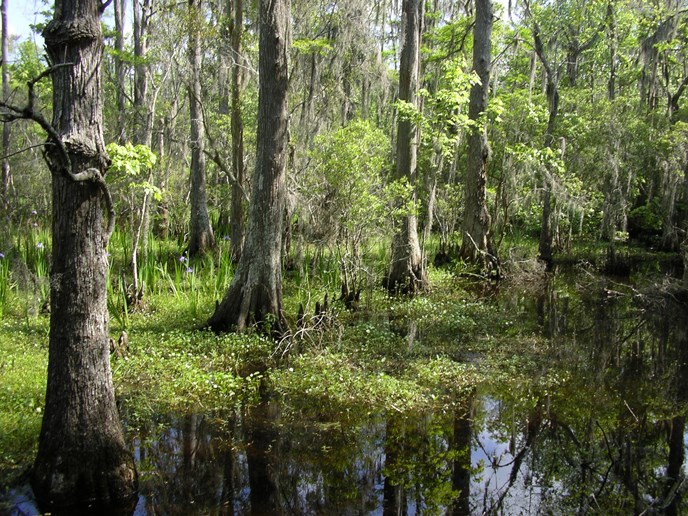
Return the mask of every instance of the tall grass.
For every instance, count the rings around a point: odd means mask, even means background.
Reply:
[[[8,301],[12,285],[11,284],[9,261],[3,253],[0,253],[0,320],[3,317]]]
[[[141,304],[132,289],[133,283],[131,262],[133,245],[132,234],[119,227],[112,236],[108,250],[108,306],[113,325],[122,329],[130,328],[132,312],[155,310],[157,305],[172,304],[187,315],[197,319],[205,316],[225,294],[235,272],[235,265],[231,262],[230,241],[219,238],[215,251],[202,258],[190,259],[185,253],[185,242],[177,239],[159,240],[151,233],[147,255],[139,256],[136,283],[144,294]],[[34,222],[28,222],[22,231],[12,230],[7,234],[5,250],[8,256],[0,261],[0,317],[5,313],[12,299],[24,299],[17,306],[26,306],[26,315],[38,316],[49,298],[49,283],[51,241],[48,229]],[[284,293],[287,312],[297,314],[300,303],[312,311],[316,300],[321,301],[325,293],[329,293],[330,300],[338,298],[341,282],[341,269],[337,253],[323,245],[305,244],[298,252],[294,270],[285,272]],[[375,241],[368,248],[362,264],[366,297],[372,297],[372,290],[380,283],[389,249],[388,243]]]

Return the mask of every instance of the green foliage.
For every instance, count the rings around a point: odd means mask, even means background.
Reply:
[[[313,192],[323,200],[330,217],[349,232],[362,232],[377,227],[383,222],[384,212],[384,200],[382,196],[382,176],[387,167],[388,142],[384,133],[368,122],[355,121],[344,127],[320,136],[316,140],[312,156],[315,162],[316,176],[324,180],[317,185]]]
[[[46,64],[42,53],[38,48],[32,39],[27,39],[19,44],[14,62],[10,66],[10,73],[12,88],[25,93],[28,82],[37,78],[46,68]],[[38,93],[40,97],[45,98],[49,97],[50,93],[50,81],[47,80],[40,83],[37,87],[40,88]]]
[[[314,39],[294,39],[292,42],[292,48],[299,53],[308,55],[311,54],[324,55],[332,51],[333,48],[332,43],[329,39],[323,38],[316,38]]]
[[[470,71],[465,59],[459,57],[443,60],[439,66],[439,79],[433,92],[425,88],[420,90],[419,95],[425,99],[423,112],[411,120],[422,128],[421,136],[423,140],[423,145],[432,149],[439,148],[441,153],[447,158],[451,158],[455,151],[455,144],[461,136],[471,125],[467,110],[469,101],[470,89],[474,84],[479,84],[479,79],[475,73]],[[400,117],[410,117],[413,113],[406,113],[408,107],[400,110]]]
[[[302,193],[312,207],[311,214],[315,232],[323,237],[326,242],[336,245],[342,281],[347,292],[355,292],[360,289],[367,273],[362,261],[366,248],[374,238],[383,234],[388,224],[388,192],[384,185],[383,176],[388,167],[388,140],[382,131],[366,121],[354,121],[347,125],[317,137],[311,154],[315,173],[309,176],[302,188]]]
[[[140,144],[134,145],[128,142],[124,145],[120,145],[116,143],[111,143],[106,146],[106,150],[111,159],[111,164],[108,177],[114,182],[124,182],[130,190],[140,190],[152,194],[155,199],[159,201],[162,197],[162,193],[160,189],[145,179],[146,175],[144,174],[154,167],[157,162],[157,156],[148,146]]]
[[[662,228],[662,216],[660,207],[655,203],[650,204],[637,207],[632,210],[629,214],[629,223],[638,231],[643,234],[651,235],[660,233]]]

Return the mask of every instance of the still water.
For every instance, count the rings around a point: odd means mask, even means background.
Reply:
[[[659,291],[629,286],[628,281],[579,273],[558,275],[534,284],[507,285],[483,295],[500,312],[511,314],[514,335],[529,332],[549,342],[547,357],[533,366],[527,380],[481,386],[451,410],[402,416],[394,411],[342,420],[288,417],[282,402],[268,395],[256,408],[231,414],[160,415],[144,428],[127,428],[141,478],[141,490],[133,514],[381,514],[688,514],[686,448],[688,444],[688,308],[683,294],[668,288]],[[14,514],[37,514],[28,493],[20,489],[14,492]],[[429,337],[433,329],[413,326],[413,339]],[[465,360],[480,360],[479,356],[467,354]]]

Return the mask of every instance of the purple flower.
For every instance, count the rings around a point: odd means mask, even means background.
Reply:
[[[4,259],[5,257],[4,253],[0,252],[0,259]]]
[[[230,240],[230,236],[229,235],[225,235],[223,239],[226,241],[229,241]]]
[[[180,263],[184,263],[188,260],[187,259],[184,255],[180,256],[179,261]]]
[[[186,270],[187,273],[192,273],[193,271],[194,270],[190,267],[189,266]]]
[[[44,248],[44,244],[42,242],[38,242],[36,245],[36,246],[38,249],[42,249]]]

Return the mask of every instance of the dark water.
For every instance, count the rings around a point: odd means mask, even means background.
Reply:
[[[641,290],[612,279],[582,273],[503,287],[486,300],[511,319],[515,334],[530,333],[549,342],[545,357],[529,366],[523,380],[481,387],[451,411],[402,417],[394,411],[357,419],[355,423],[288,416],[280,402],[268,399],[250,411],[230,416],[217,414],[161,415],[146,428],[128,431],[141,476],[141,493],[133,514],[580,514],[688,514],[686,449],[688,445],[688,309],[680,291]],[[37,514],[28,492],[14,491],[15,514]],[[421,338],[431,329],[413,327],[415,338]],[[513,376],[517,378],[523,365],[516,362]]]

